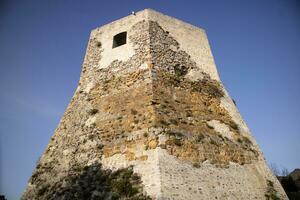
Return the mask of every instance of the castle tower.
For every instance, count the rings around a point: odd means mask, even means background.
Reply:
[[[90,37],[78,87],[46,150],[40,160],[21,199],[183,199],[187,200],[208,199],[288,199],[279,183],[268,167],[258,146],[240,115],[234,103],[220,81],[206,35],[204,30],[152,10],[146,9],[93,30]]]

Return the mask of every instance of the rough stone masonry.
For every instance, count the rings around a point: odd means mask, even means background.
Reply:
[[[30,179],[22,199],[142,199],[176,200],[215,199],[287,199],[286,194],[275,177],[267,166],[262,153],[239,113],[234,103],[220,81],[206,35],[204,30],[152,10],[147,9],[96,29],[92,31],[82,69],[79,85],[65,113]]]

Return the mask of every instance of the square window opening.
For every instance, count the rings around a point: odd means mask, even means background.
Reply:
[[[118,34],[113,37],[113,48],[115,48],[126,44],[127,36],[127,32],[122,32]]]

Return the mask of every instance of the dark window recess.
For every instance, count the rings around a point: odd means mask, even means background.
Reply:
[[[126,44],[127,34],[127,32],[122,32],[118,34],[113,37],[113,48],[115,48],[122,45]]]

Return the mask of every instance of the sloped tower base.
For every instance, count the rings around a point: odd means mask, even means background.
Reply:
[[[22,199],[186,199],[287,199],[283,189],[268,167],[259,148],[241,117],[235,105],[220,81],[209,46],[205,32],[201,29],[152,10],[148,9],[121,19],[92,31],[84,63],[79,85],[57,129],[30,180]]]

